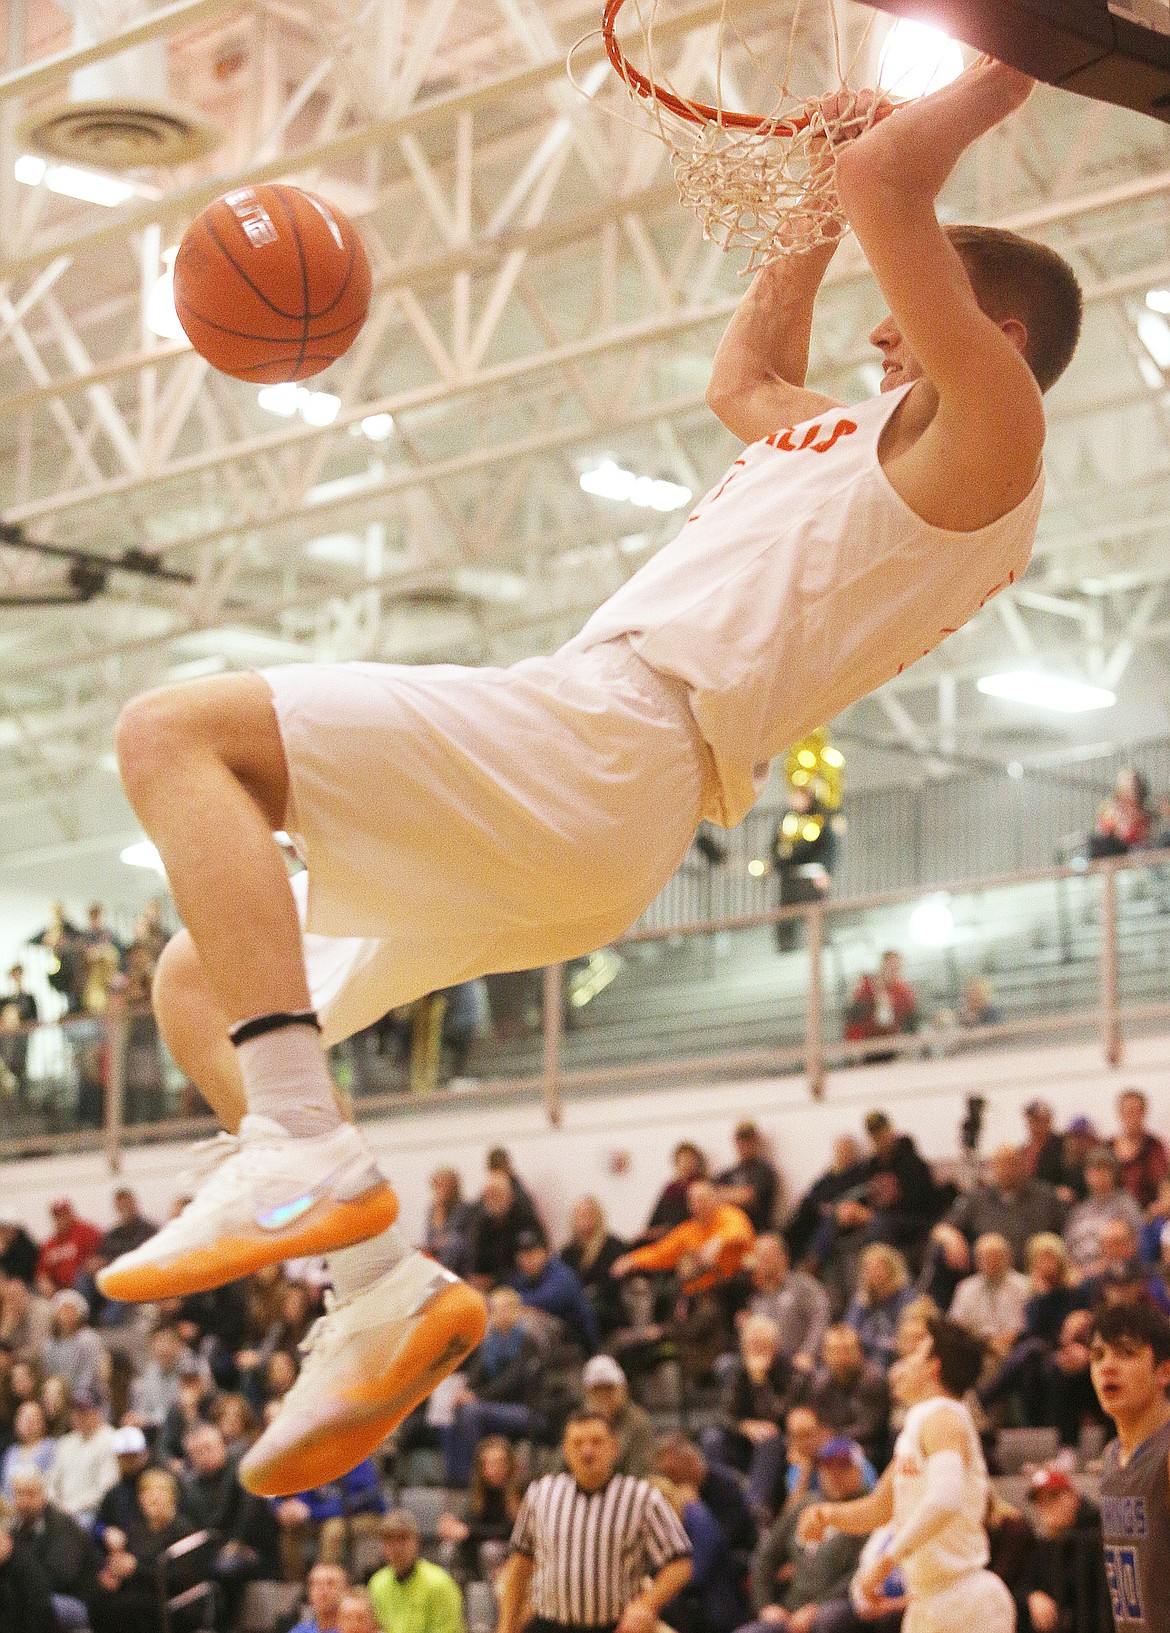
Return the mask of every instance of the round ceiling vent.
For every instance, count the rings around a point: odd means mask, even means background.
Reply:
[[[110,170],[171,167],[193,160],[215,147],[222,137],[218,126],[200,113],[175,103],[113,97],[62,102],[39,109],[22,123],[18,133],[21,144],[45,157]]]

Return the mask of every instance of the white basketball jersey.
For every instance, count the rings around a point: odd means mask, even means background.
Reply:
[[[920,1438],[923,1421],[938,1411],[948,1411],[960,1417],[968,1444],[961,1511],[931,1539],[900,1562],[910,1597],[924,1596],[940,1591],[960,1577],[984,1568],[990,1556],[985,1521],[989,1481],[978,1435],[967,1407],[947,1397],[937,1397],[910,1408],[895,1445],[893,1463],[894,1527],[896,1532],[922,1503],[926,1489],[925,1459]]]
[[[782,430],[746,448],[721,483],[702,500],[680,533],[596,612],[570,646],[592,646],[625,635],[648,665],[686,685],[695,719],[714,763],[703,815],[728,827],[740,822],[759,794],[772,758],[922,657],[1026,570],[1042,502],[1043,475],[1018,507],[987,527],[971,532],[953,532],[924,523],[892,487],[877,457],[880,434],[910,385]]]

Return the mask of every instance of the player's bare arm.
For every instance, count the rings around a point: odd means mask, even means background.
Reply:
[[[962,262],[937,221],[933,202],[965,149],[1024,103],[1035,84],[1026,75],[983,57],[949,87],[899,109],[840,152],[835,166],[838,197],[910,350],[919,361],[925,378],[896,413],[882,461],[888,477],[915,511],[934,526],[965,531],[985,526],[1008,512],[1028,494],[1039,472],[1045,429],[1041,394],[1021,349],[1025,335],[1014,319],[998,325],[980,309]]]
[[[891,1520],[894,1506],[892,1469],[887,1469],[871,1492],[863,1497],[844,1502],[812,1504],[801,1512],[797,1530],[798,1539],[803,1545],[819,1542],[830,1528],[854,1536],[866,1536]]]
[[[814,303],[842,234],[835,231],[820,244],[768,266],[757,274],[723,337],[715,357],[707,395],[708,404],[729,430],[747,444],[759,440],[785,425],[795,424],[843,406],[838,400],[806,387]],[[819,163],[831,168],[840,143],[851,139],[843,103],[852,104],[858,131],[868,127],[875,105],[888,106],[875,92],[836,92],[820,100],[827,118],[839,130],[835,152],[825,140]]]

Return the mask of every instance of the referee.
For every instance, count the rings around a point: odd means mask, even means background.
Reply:
[[[581,1410],[568,1419],[562,1448],[568,1472],[547,1475],[530,1485],[515,1521],[510,1558],[500,1581],[497,1633],[519,1633],[531,1590],[532,1633],[652,1633],[663,1606],[680,1592],[691,1577],[690,1544],[684,1528],[661,1492],[642,1479],[614,1472],[619,1446],[603,1416]]]

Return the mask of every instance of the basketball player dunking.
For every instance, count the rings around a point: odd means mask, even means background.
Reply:
[[[990,1485],[977,1430],[961,1398],[978,1381],[984,1358],[983,1343],[968,1329],[937,1315],[916,1350],[890,1368],[890,1385],[897,1399],[909,1408],[890,1466],[870,1495],[850,1502],[814,1504],[801,1515],[798,1534],[803,1542],[818,1542],[829,1528],[860,1536],[894,1522],[889,1546],[854,1578],[854,1592],[878,1614],[883,1583],[895,1568],[901,1569],[908,1598],[904,1633],[1013,1633],[1015,1605],[1005,1583],[986,1569],[990,1549],[984,1522]]]
[[[1106,1448],[1101,1469],[1100,1500],[1107,1577],[1117,1633],[1166,1633],[1170,1628],[1170,1466],[1170,1325],[1150,1306],[1123,1304],[1105,1308],[1095,1321],[1090,1338],[1091,1375],[1101,1406],[1116,1424],[1117,1438]]]
[[[182,1295],[300,1254],[329,1253],[337,1306],[316,1332],[298,1382],[240,1469],[251,1489],[272,1494],[314,1487],[357,1461],[481,1339],[485,1319],[480,1296],[405,1244],[394,1223],[398,1204],[362,1136],[340,1113],[322,1048],[374,1022],[390,1008],[481,973],[562,962],[615,938],[643,911],[680,863],[702,817],[734,825],[753,804],[772,756],[923,655],[1027,567],[1042,499],[1043,392],[1068,364],[1078,337],[1081,298],[1073,272],[1052,251],[1002,232],[939,228],[933,201],[965,148],[1027,100],[1032,81],[984,58],[950,87],[896,112],[832,154],[840,200],[892,310],[872,336],[885,363],[882,394],[851,408],[804,388],[813,302],[833,246],[792,258],[757,277],[719,348],[709,392],[713,408],[749,447],[681,531],[556,654],[500,670],[365,664],[309,665],[193,683],[136,699],[121,717],[116,738],[125,790],[163,859],[185,929],[165,950],[155,986],[156,1013],[168,1046],[228,1129],[196,1200],[146,1244],[100,1273],[103,1294],[136,1301]],[[308,865],[292,886],[272,833],[292,832]]]

